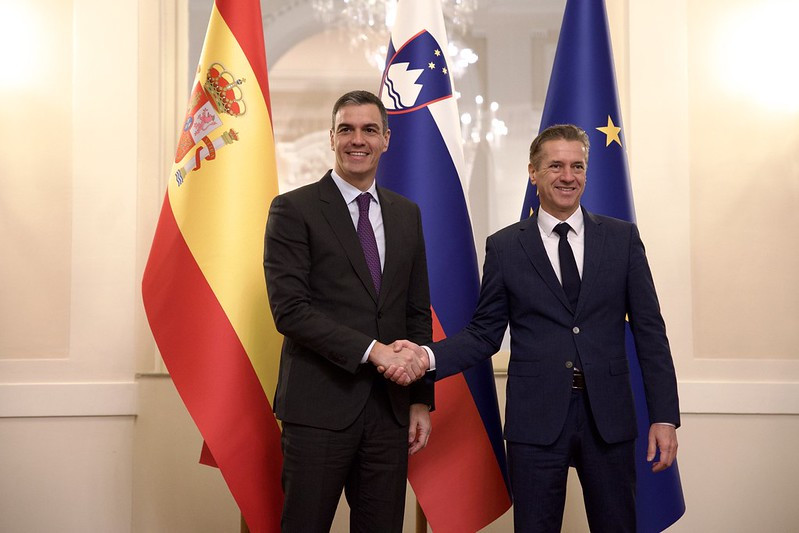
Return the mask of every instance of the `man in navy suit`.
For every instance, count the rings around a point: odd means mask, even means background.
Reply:
[[[677,452],[676,429],[680,423],[676,379],[668,341],[644,247],[635,224],[587,212],[579,203],[586,183],[589,143],[586,133],[574,125],[557,125],[542,131],[531,144],[528,174],[540,197],[540,211],[488,237],[479,304],[470,324],[459,333],[427,347],[438,380],[457,373],[497,353],[506,329],[510,324],[511,350],[508,371],[505,430],[514,503],[514,529],[523,532],[560,532],[565,499],[568,467],[575,466],[579,475],[591,532],[636,531],[634,442],[637,430],[625,343],[625,321],[629,319],[642,372],[651,424],[647,458],[656,472],[670,467]],[[384,376],[391,378],[395,370],[389,367]]]

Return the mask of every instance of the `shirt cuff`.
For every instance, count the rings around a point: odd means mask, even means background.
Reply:
[[[368,358],[371,351],[377,341],[378,340],[372,340],[372,341],[367,348],[361,360],[361,364],[364,364],[368,362]]]
[[[677,428],[676,427],[676,425],[671,423],[663,422],[655,422],[657,423],[653,423],[653,425],[664,425]]]
[[[430,367],[428,371],[434,371],[436,368],[435,356],[432,350],[427,346],[421,346],[427,353],[429,358],[430,366]]]

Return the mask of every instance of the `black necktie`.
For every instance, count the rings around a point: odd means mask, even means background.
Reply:
[[[559,234],[560,238],[558,248],[561,273],[561,280],[562,286],[573,309],[576,309],[577,302],[580,290],[581,280],[572,249],[566,236],[571,228],[567,223],[560,223],[554,227],[554,231]]]

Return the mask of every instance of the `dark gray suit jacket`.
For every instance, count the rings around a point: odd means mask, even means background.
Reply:
[[[360,360],[373,339],[386,343],[405,337],[423,343],[431,341],[432,327],[425,249],[419,207],[403,197],[383,188],[377,188],[384,224],[386,253],[380,296],[376,293],[352,219],[342,196],[328,172],[320,181],[276,197],[271,206],[266,229],[264,265],[270,304],[277,329],[284,337],[277,388],[273,407],[278,418],[287,422],[335,430],[349,426],[362,410],[376,379],[387,386],[394,416],[402,424],[408,424],[410,403],[433,404],[433,385],[429,378],[405,388],[383,379],[371,363],[361,364]]]
[[[547,256],[537,223],[537,215],[503,229],[488,238],[480,299],[471,323],[458,334],[431,345],[436,357],[437,379],[459,372],[498,352],[508,323],[511,335],[511,352],[508,371],[505,435],[508,441],[546,445],[555,441],[564,425],[571,395],[572,365],[578,355],[582,363],[590,405],[599,432],[606,442],[614,443],[635,438],[637,434],[634,404],[625,349],[625,317],[629,317],[642,372],[651,422],[680,423],[676,379],[666,332],[644,248],[635,225],[621,220],[583,212],[585,216],[584,266],[580,294],[576,309],[572,309]]]

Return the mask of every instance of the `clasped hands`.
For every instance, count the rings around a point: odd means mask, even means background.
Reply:
[[[406,386],[421,378],[430,367],[430,362],[427,352],[417,344],[406,340],[398,340],[390,345],[386,345],[379,342],[375,343],[369,355],[369,361],[376,366],[379,372],[387,379],[401,385]]]

